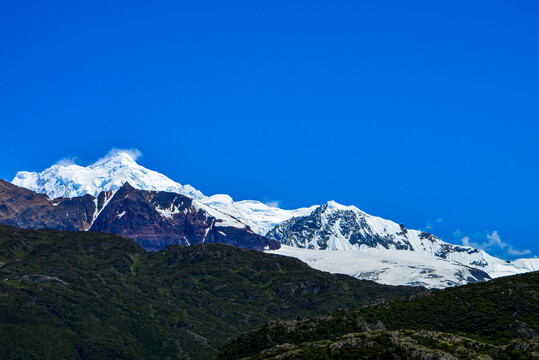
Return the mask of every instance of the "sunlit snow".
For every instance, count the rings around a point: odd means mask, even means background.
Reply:
[[[283,245],[280,249],[267,252],[293,257],[303,261],[313,268],[324,271],[349,275],[359,279],[375,281],[382,284],[397,285],[424,286],[428,288],[444,288],[450,286],[467,284],[470,279],[474,279],[471,268],[454,261],[449,261],[425,254],[416,252],[369,248],[363,248],[357,251],[319,250],[304,249]]]

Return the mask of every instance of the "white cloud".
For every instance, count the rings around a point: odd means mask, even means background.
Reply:
[[[73,157],[68,157],[61,159],[56,163],[57,165],[66,166],[72,165],[76,164],[76,160],[79,159],[75,156],[71,156]]]
[[[422,229],[429,231],[435,228],[437,224],[439,224],[444,221],[443,220],[442,218],[437,218],[436,220],[427,222],[427,225]]]
[[[470,237],[466,236],[461,239],[461,242],[463,246],[474,247],[473,245],[474,244],[470,242]]]
[[[93,165],[106,161],[118,154],[123,153],[127,154],[130,157],[135,161],[140,157],[142,156],[142,152],[138,149],[134,148],[128,149],[112,148],[112,149],[108,151],[106,155],[95,162]]]
[[[462,236],[460,240],[463,246],[481,249],[485,249],[484,244],[480,244],[470,240],[472,239],[468,236]],[[456,236],[458,232],[459,237],[463,235],[461,233],[458,229],[455,233]]]
[[[281,204],[282,203],[278,200],[274,200],[270,201],[266,201],[265,204],[270,207],[279,208]]]
[[[520,256],[528,255],[532,253],[531,252],[529,249],[527,249],[520,251],[515,249],[511,247],[508,247],[510,248],[506,251],[511,255]]]
[[[507,245],[507,243],[503,242],[500,237],[497,231],[493,231],[491,234],[487,234],[486,236],[489,241],[485,246],[486,247],[499,247],[500,249],[504,249]]]
[[[270,207],[279,208],[282,206],[282,202],[280,200],[274,199],[268,196],[264,196],[262,199],[262,202],[266,205]]]
[[[460,241],[463,246],[467,246],[480,249],[485,251],[490,252],[494,255],[498,254],[514,256],[519,256],[530,255],[531,253],[530,249],[520,250],[516,249],[506,242],[502,240],[499,234],[496,230],[486,234],[486,241],[482,242],[471,241],[470,236],[464,236],[460,230],[456,230],[454,234],[455,237],[460,237]]]

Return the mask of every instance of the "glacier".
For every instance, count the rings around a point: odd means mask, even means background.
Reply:
[[[401,224],[368,214],[353,206],[345,206],[330,200],[307,216],[291,218],[275,226],[266,236],[283,244],[283,249],[274,251],[285,255],[291,254],[301,259],[307,259],[310,265],[321,270],[343,273],[360,278],[370,268],[379,277],[381,273],[389,272],[383,276],[387,284],[396,284],[391,274],[398,275],[395,268],[401,268],[403,279],[412,272],[410,268],[404,270],[401,266],[406,259],[414,259],[413,267],[420,263],[433,265],[436,274],[440,274],[440,265],[459,264],[470,269],[481,270],[493,278],[539,270],[539,259],[522,259],[507,261],[492,256],[482,250],[470,247],[450,244],[429,233],[417,230],[407,229]],[[446,270],[444,278],[452,280],[454,284],[458,284],[457,278],[462,278],[462,274],[469,270],[459,269],[457,272],[455,266],[448,266],[454,273],[450,277]],[[380,273],[381,267],[385,262],[369,261],[374,258],[398,262],[398,266],[392,266],[386,271]],[[444,285],[444,282],[429,280],[424,286]]]
[[[364,247],[355,251],[324,250],[322,251],[283,245],[279,249],[266,252],[296,258],[306,263],[313,268],[323,271],[349,275],[362,280],[369,280],[388,285],[423,286],[427,288],[442,288],[489,280],[492,279],[486,272],[467,266],[455,261],[446,260],[423,253]]]
[[[202,193],[189,185],[182,185],[157,172],[145,168],[136,163],[134,159],[127,153],[122,152],[86,167],[73,164],[67,165],[56,164],[40,173],[24,171],[19,171],[11,182],[15,185],[27,188],[34,191],[48,195],[52,199],[62,197],[74,198],[88,194],[96,197],[99,193],[120,188],[127,181],[134,187],[141,190],[150,190],[174,192],[197,199],[204,197]]]

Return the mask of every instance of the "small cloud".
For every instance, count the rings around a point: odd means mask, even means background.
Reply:
[[[482,245],[476,242],[470,240],[472,239],[468,236],[463,236],[460,240],[463,246],[481,249],[484,249]],[[455,231],[455,235],[457,236],[459,235],[462,236],[460,232],[458,229],[456,233]],[[458,231],[458,235],[457,234]]]
[[[123,153],[127,155],[132,158],[134,162],[135,161],[140,157],[142,156],[142,152],[138,149],[134,148],[129,149],[111,148],[113,149],[109,150],[105,156],[96,161],[93,165],[104,162],[121,153]]]
[[[425,227],[422,229],[421,230],[431,231],[432,230],[436,227],[436,225],[441,223],[444,220],[441,218],[437,218],[436,220],[432,221],[428,221]]]
[[[486,236],[489,241],[486,245],[485,247],[499,247],[500,249],[504,249],[507,245],[507,243],[503,242],[500,237],[497,231],[493,231],[491,234],[487,234]]]
[[[75,156],[71,156],[73,157],[67,157],[59,160],[56,164],[59,165],[64,166],[75,165],[78,158]]]
[[[270,207],[279,208],[281,207],[282,203],[280,200],[271,199],[270,197],[266,196],[264,196],[262,200],[262,202],[266,205]]]
[[[531,250],[527,249],[520,251],[515,249],[511,247],[509,247],[510,248],[506,251],[511,255],[520,256],[528,255],[531,254]]]
[[[486,234],[486,241],[480,242],[476,241],[472,241],[470,236],[464,236],[460,230],[456,230],[454,234],[455,237],[460,238],[461,245],[484,250],[498,256],[502,255],[517,256],[531,255],[531,250],[527,249],[523,250],[519,250],[514,248],[509,244],[501,239],[500,234],[496,230]],[[478,237],[478,235],[473,237]]]
[[[277,200],[272,200],[274,201],[269,201],[265,202],[266,205],[270,207],[279,208],[281,203],[281,202]]]
[[[473,247],[473,243],[470,242],[470,237],[466,236],[461,239],[461,242],[464,247],[465,246],[469,247]]]

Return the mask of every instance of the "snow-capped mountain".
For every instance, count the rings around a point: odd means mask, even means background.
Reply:
[[[88,194],[81,197],[51,199],[45,195],[0,180],[0,224],[31,229],[52,229],[68,231],[92,231],[114,233],[128,237],[138,242],[147,250],[159,250],[173,244],[186,245],[218,242],[244,248],[259,250],[280,248],[280,243],[254,233],[247,226],[231,216],[220,212],[192,198],[172,192],[138,190],[125,183],[118,189],[101,192],[95,197]]]
[[[104,192],[117,190],[127,182],[136,189],[177,193],[194,199],[192,206],[197,206],[218,220],[229,215],[229,223],[244,224],[259,235],[263,235],[284,245],[277,253],[296,257],[321,270],[343,273],[388,284],[423,285],[429,287],[443,287],[508,275],[539,270],[539,259],[521,259],[513,261],[506,261],[493,257],[481,250],[447,243],[431,234],[416,230],[410,230],[394,222],[367,214],[353,206],[344,206],[331,201],[321,206],[288,210],[271,207],[259,201],[252,200],[234,201],[230,196],[222,194],[207,196],[190,185],[182,185],[157,172],[142,167],[127,153],[122,152],[87,167],[57,164],[40,173],[20,171],[11,183],[48,195],[50,199],[64,197],[74,199],[73,204],[80,202],[76,197],[87,194],[96,197]],[[113,225],[99,224],[104,230],[121,233],[124,225],[121,214],[111,211]],[[159,222],[176,216],[181,211],[172,203],[171,207],[156,207],[155,211],[161,215]],[[94,213],[92,218],[84,219],[80,224],[92,224],[97,220]],[[131,229],[134,235],[137,230]]]
[[[69,165],[56,164],[40,173],[35,172],[19,171],[11,182],[16,185],[47,195],[52,199],[62,197],[73,198],[88,194],[95,197],[102,192],[120,188],[127,181],[134,187],[141,190],[163,191],[174,192],[197,199],[202,198],[203,194],[189,185],[182,185],[155,171],[149,170],[137,164],[128,153],[121,152],[109,158],[85,167],[73,164]]]
[[[223,213],[231,215],[250,227],[256,233],[264,235],[277,224],[292,217],[308,215],[316,207],[287,210],[268,206],[260,201],[248,200],[235,202],[229,195],[219,194],[208,197],[190,185],[182,185],[155,171],[150,170],[136,163],[134,159],[127,152],[120,152],[113,156],[86,167],[75,165],[64,165],[56,164],[40,173],[35,172],[19,171],[11,182],[16,185],[47,195],[52,199],[62,197],[71,198],[78,197],[88,194],[96,197],[100,192],[118,189],[126,182],[135,188],[141,190],[173,192],[193,198]]]
[[[357,251],[322,250],[313,250],[282,245],[280,249],[268,252],[276,254],[293,257],[301,260],[313,268],[328,272],[346,274],[364,280],[369,280],[388,285],[423,286],[429,288],[441,288],[485,281],[492,279],[486,272],[463,265],[455,261],[450,261],[424,253],[364,247]]]
[[[361,261],[361,250],[368,249],[377,249],[392,255],[400,261],[401,256],[406,256],[410,252],[427,255],[434,259],[441,259],[453,262],[484,271],[492,278],[539,270],[539,259],[523,259],[512,261],[505,261],[491,256],[482,250],[447,243],[433,235],[422,231],[408,229],[392,221],[369,215],[353,206],[344,206],[330,200],[307,216],[291,218],[279,224],[269,232],[266,236],[288,246],[310,250],[336,250],[358,253],[357,262]],[[329,251],[323,257],[336,257],[339,252]],[[355,267],[349,267],[348,274],[356,273]],[[342,271],[343,265],[335,266],[335,271]],[[326,268],[331,267],[334,262],[327,260]],[[315,256],[307,253],[306,257]]]
[[[231,215],[250,227],[253,231],[261,235],[264,235],[278,224],[293,217],[304,216],[309,215],[317,206],[312,206],[308,208],[302,208],[291,210],[287,210],[269,206],[259,201],[253,200],[234,201],[229,195],[222,194],[218,194],[208,197],[203,197],[200,201],[220,211]]]

